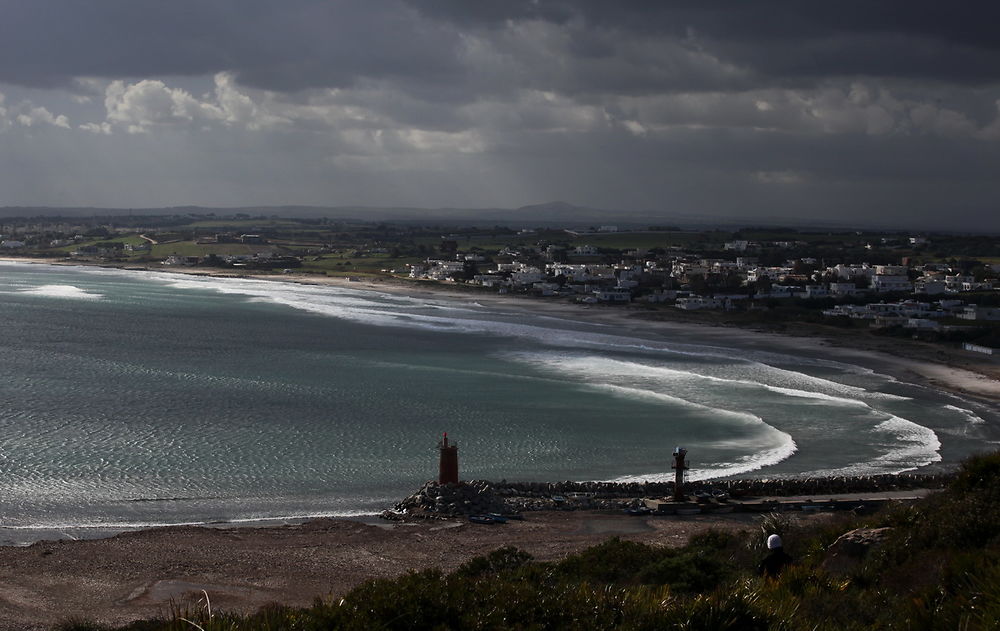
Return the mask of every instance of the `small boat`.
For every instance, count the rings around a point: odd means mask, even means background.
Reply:
[[[507,523],[508,518],[498,513],[489,513],[484,516],[492,519],[496,523],[503,524]]]
[[[493,525],[502,523],[487,515],[470,515],[468,518],[470,522],[478,524],[482,524]]]

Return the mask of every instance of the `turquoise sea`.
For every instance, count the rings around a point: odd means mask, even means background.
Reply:
[[[817,356],[725,347],[690,335],[547,316],[518,305],[506,306],[290,283],[0,262],[0,544],[64,536],[85,537],[152,525],[214,522],[267,523],[321,516],[377,513],[436,475],[436,442],[443,431],[459,443],[463,478],[523,480],[659,480],[672,478],[668,455],[678,443],[690,449],[692,478],[900,472],[943,468],[974,452],[997,447],[999,414],[993,407],[896,380],[871,363],[862,366]]]

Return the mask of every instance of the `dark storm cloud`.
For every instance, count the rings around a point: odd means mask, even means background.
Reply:
[[[34,86],[63,85],[80,76],[112,78],[181,75],[195,76],[230,70],[241,84],[285,92],[309,88],[349,86],[361,78],[410,82],[415,89],[455,91],[439,98],[469,99],[469,90],[501,90],[508,84],[551,86],[573,92],[657,89],[743,89],[752,80],[757,85],[808,81],[826,77],[859,75],[979,83],[1000,80],[1000,40],[993,31],[1000,20],[1000,4],[975,2],[958,6],[926,1],[860,2],[741,1],[609,2],[603,0],[470,2],[463,0],[411,0],[407,2],[227,0],[103,0],[97,3],[74,0],[3,0],[0,27],[0,82]],[[464,58],[462,33],[467,31],[492,44],[509,61],[509,76],[500,75],[497,82],[483,80],[477,58]],[[554,30],[512,34],[510,30],[529,23],[550,25]],[[710,66],[714,58],[740,71],[726,72]],[[565,76],[552,76],[556,68],[569,70]]]
[[[581,32],[612,31],[621,36],[657,36],[697,41],[708,52],[758,73],[758,81],[852,75],[934,79],[944,81],[988,82],[1000,79],[1000,41],[994,28],[1000,19],[1000,4],[989,2],[968,2],[957,5],[931,0],[812,2],[785,0],[700,2],[695,0],[612,2],[597,0],[541,2],[522,0],[500,3],[465,2],[461,0],[410,0],[422,13],[470,27],[500,28],[508,21],[540,20],[563,26],[579,21],[586,26]],[[580,35],[573,50],[584,56],[602,50],[593,40]]]
[[[394,3],[246,0],[177,0],[103,0],[95,3],[72,0],[4,0],[0,28],[0,82],[33,86],[55,86],[69,83],[73,77],[85,76],[110,78],[174,75],[204,75],[226,70],[234,72],[243,83],[278,90],[350,85],[357,77],[438,76],[457,72],[452,50],[455,35],[417,18],[412,11]]]

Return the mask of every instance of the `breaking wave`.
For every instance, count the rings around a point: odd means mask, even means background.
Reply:
[[[78,287],[70,285],[43,285],[37,287],[21,289],[16,293],[56,298],[83,300],[98,300],[104,297],[102,294],[92,293]]]

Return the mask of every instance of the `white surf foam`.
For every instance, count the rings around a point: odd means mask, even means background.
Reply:
[[[797,446],[790,435],[780,432],[786,438],[779,445],[761,450],[741,457],[731,462],[717,462],[698,467],[696,471],[685,474],[685,479],[691,481],[707,480],[745,474],[773,465],[788,459],[797,451]],[[634,482],[667,482],[675,479],[675,472],[653,472],[645,474],[623,476],[608,481],[625,483]]]
[[[104,297],[102,294],[88,292],[85,290],[72,285],[53,285],[43,285],[31,288],[18,290],[18,293],[49,297],[66,299],[89,300],[98,300]]]
[[[779,463],[796,452],[797,446],[791,435],[772,426],[761,417],[746,411],[735,411],[704,404],[660,391],[606,382],[609,377],[630,377],[649,376],[650,372],[660,371],[671,376],[688,376],[682,371],[648,366],[605,358],[533,354],[521,354],[521,356],[558,372],[582,378],[589,387],[632,400],[643,400],[684,407],[704,416],[707,421],[721,422],[734,429],[741,428],[742,438],[711,444],[706,442],[705,447],[736,450],[755,449],[753,453],[741,455],[733,461],[712,463],[700,468],[692,479],[705,479],[745,473]],[[672,479],[673,474],[669,472],[653,472],[636,475],[623,476],[615,481],[654,481]],[[723,381],[712,377],[706,377],[710,380]],[[746,436],[748,429],[753,437]]]
[[[764,384],[759,384],[765,389],[776,393],[799,398],[813,399],[833,404],[871,408],[868,404],[860,400],[834,396],[819,392],[808,391],[791,388],[781,387]]]
[[[601,357],[599,368],[594,362],[597,358],[578,356],[512,352],[505,355],[511,358],[561,371],[571,371],[584,376],[613,375],[634,379],[653,380],[664,386],[676,387],[686,382],[705,381],[735,387],[766,390],[781,395],[814,400],[830,405],[862,407],[872,409],[870,405],[859,398],[852,398],[811,390],[773,385],[767,383],[743,379],[732,379],[709,375],[691,369],[683,370],[633,361],[629,362]],[[863,397],[871,394],[866,390],[796,373],[791,373],[804,386],[821,387],[828,391],[839,392],[845,389],[856,397]],[[784,383],[791,381],[789,371],[782,371]],[[766,372],[770,367],[760,366],[762,372]]]
[[[854,475],[889,474],[908,472],[942,460],[940,453],[941,443],[936,433],[931,429],[895,415],[890,415],[887,419],[878,424],[871,430],[873,434],[881,434],[883,443],[888,448],[886,452],[868,462],[840,468],[815,471],[803,474],[809,476],[831,476]]]
[[[777,387],[816,388],[834,396],[859,397],[863,395],[877,399],[904,400],[909,398],[850,385],[775,366],[771,363],[823,366],[847,372],[862,373],[871,378],[892,381],[889,377],[876,374],[869,369],[826,359],[794,356],[771,352],[741,351],[737,355],[731,348],[670,342],[659,342],[618,335],[566,328],[567,323],[594,329],[593,324],[566,319],[532,316],[535,321],[550,321],[560,326],[552,327],[532,325],[505,320],[524,316],[516,313],[490,312],[468,308],[447,300],[436,301],[363,289],[303,285],[246,279],[230,279],[187,277],[165,277],[161,274],[149,273],[149,278],[183,289],[205,289],[227,294],[239,294],[309,312],[370,325],[415,328],[454,333],[488,334],[534,340],[550,346],[561,346],[574,349],[587,348],[662,354],[716,361],[720,364],[741,364],[755,366],[771,376],[765,381]],[[462,317],[463,312],[475,315]]]
[[[942,406],[946,409],[954,411],[962,415],[969,424],[976,425],[986,424],[986,420],[976,414],[971,410],[948,404]]]

